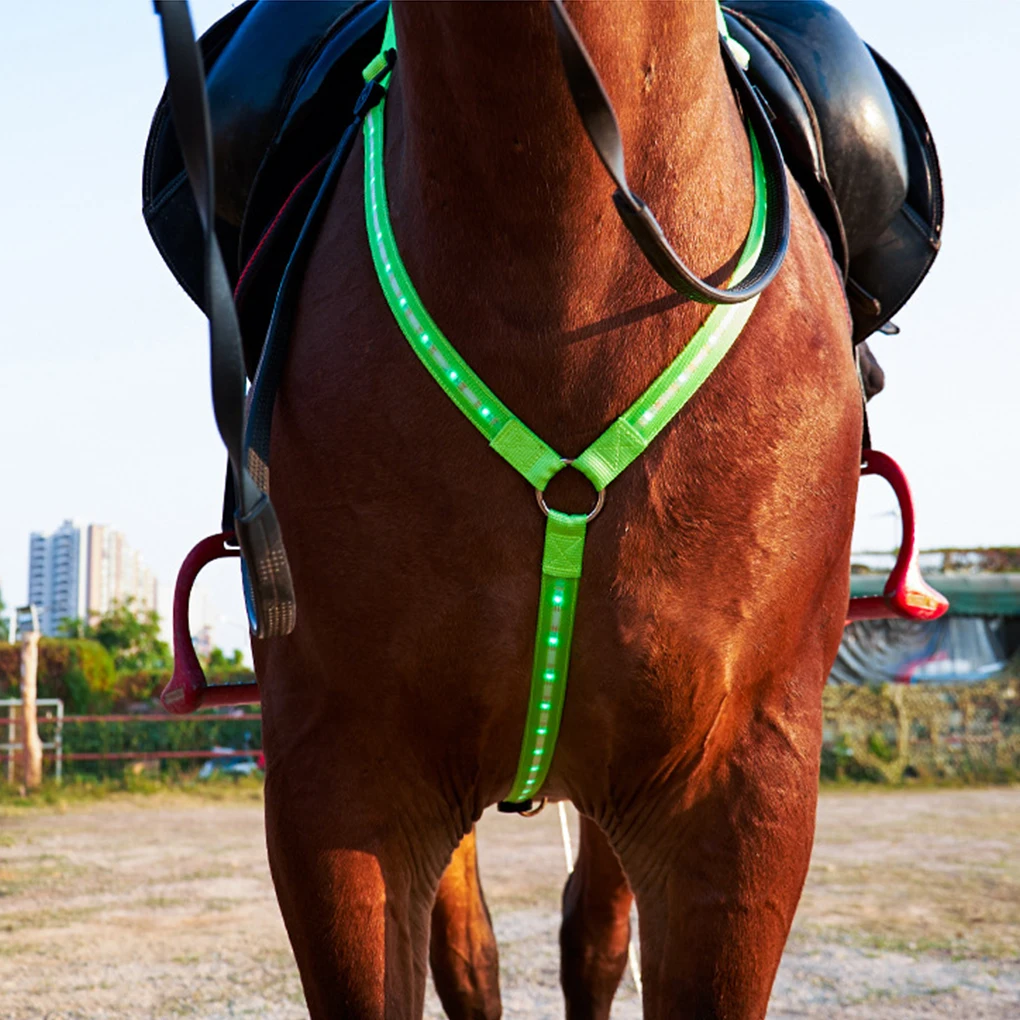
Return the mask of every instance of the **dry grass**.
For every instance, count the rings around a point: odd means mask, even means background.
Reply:
[[[258,791],[234,786],[221,791],[123,792],[103,798],[71,797],[33,811],[9,805],[0,812],[0,1018],[254,1017],[285,1018],[306,1016],[301,990],[268,877]],[[1020,789],[823,792],[812,870],[777,985],[770,1019],[829,1015],[874,1020],[915,1017],[1003,1018],[1020,1016]],[[556,813],[550,809],[531,821],[489,814],[480,826],[481,867],[500,942],[506,1017],[561,1017],[556,936],[564,866]],[[640,1017],[640,1007],[627,978],[613,1013],[618,1020]],[[441,1016],[431,994],[426,1015]]]

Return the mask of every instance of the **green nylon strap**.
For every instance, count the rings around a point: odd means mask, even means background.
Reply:
[[[547,521],[542,568],[542,579],[534,651],[530,698],[517,774],[506,800],[518,803],[530,800],[542,786],[551,764],[563,710],[587,521],[585,515],[572,515],[550,510]]]
[[[541,492],[567,461],[516,417],[470,368],[432,319],[416,292],[400,256],[389,217],[384,172],[385,99],[381,99],[364,117],[366,226],[372,258],[382,290],[396,322],[423,365],[470,422],[487,438],[491,447]],[[508,800],[526,802],[538,793],[549,770],[562,715],[586,529],[587,517],[549,510],[542,566],[542,579],[529,704],[518,769]],[[572,463],[601,491],[639,456],[696,392],[729,350],[753,311],[757,297],[740,304],[716,307],[677,357],[633,405]],[[742,281],[756,261],[764,239],[766,213],[764,168],[756,139],[749,126],[754,173],[755,200],[751,228],[730,284]],[[385,68],[384,53],[396,45],[391,11],[381,54],[364,70],[366,81]]]
[[[366,165],[365,194],[367,227],[373,261],[387,301],[396,320],[422,363],[455,404],[489,441],[491,446],[536,487],[542,490],[562,466],[562,458],[513,414],[472,370],[445,337],[422,303],[410,280],[396,246],[390,221],[384,181],[382,131],[385,102],[381,101],[368,114],[365,121],[365,143]]]
[[[716,306],[684,349],[650,386],[641,397],[574,461],[573,466],[589,478],[597,490],[603,489],[637,458],[691,398],[718,365],[746,324],[757,302],[756,297],[738,305]],[[730,282],[739,283],[756,263],[764,237],[766,215],[764,166],[755,136],[749,127],[755,182],[755,204],[748,238]]]

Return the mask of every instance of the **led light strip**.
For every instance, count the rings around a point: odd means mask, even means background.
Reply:
[[[531,693],[517,774],[506,800],[511,803],[529,802],[542,786],[550,767],[563,712],[587,520],[585,516],[565,514],[551,509],[548,517],[532,672]]]
[[[569,663],[569,642],[565,635],[564,622],[572,626],[576,597],[576,584],[570,595],[572,605],[565,606],[567,582],[562,578],[550,579],[544,574],[541,600],[551,606],[546,627],[539,625],[535,651],[535,671],[541,673],[542,686],[536,705],[536,718],[527,722],[530,739],[526,739],[524,755],[531,758],[526,777],[519,775],[507,799],[512,802],[526,800],[540,787],[550,764],[551,752],[555,745],[555,734],[549,741],[550,757],[545,754],[553,716],[553,705],[562,706],[562,699],[557,697],[557,683],[564,684]],[[558,719],[553,730],[558,729]]]

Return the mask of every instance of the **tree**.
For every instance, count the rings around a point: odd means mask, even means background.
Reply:
[[[110,654],[118,671],[162,670],[172,668],[172,657],[168,645],[160,639],[160,617],[154,610],[134,611],[134,598],[129,598],[121,602],[114,603],[93,626],[86,626],[81,636],[95,640],[105,647]],[[78,627],[81,621],[64,621]]]
[[[89,636],[88,631],[89,629],[80,617],[65,617],[59,623],[57,629],[57,636],[62,638],[75,639],[81,639]]]
[[[0,641],[9,642],[13,636],[10,632],[9,622],[5,615],[6,606],[2,594],[0,590]]]
[[[228,658],[221,648],[214,646],[211,651],[208,658],[208,665],[210,669],[237,669],[242,667],[243,654],[240,649],[235,649],[231,656]]]

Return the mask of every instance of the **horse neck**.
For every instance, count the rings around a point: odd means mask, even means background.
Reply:
[[[587,138],[567,89],[545,2],[508,4],[419,3],[395,5],[399,57],[392,92],[387,170],[398,243],[419,251],[408,264],[415,276],[456,273],[463,292],[483,292],[497,306],[504,302],[533,329],[569,329],[605,308],[622,275],[637,276],[649,299],[672,293],[648,268],[611,208],[612,185]],[[745,236],[754,198],[747,141],[720,59],[713,1],[674,4],[597,2],[568,6],[614,104],[627,151],[627,168],[632,187],[655,211],[675,246],[700,274],[726,273]]]

